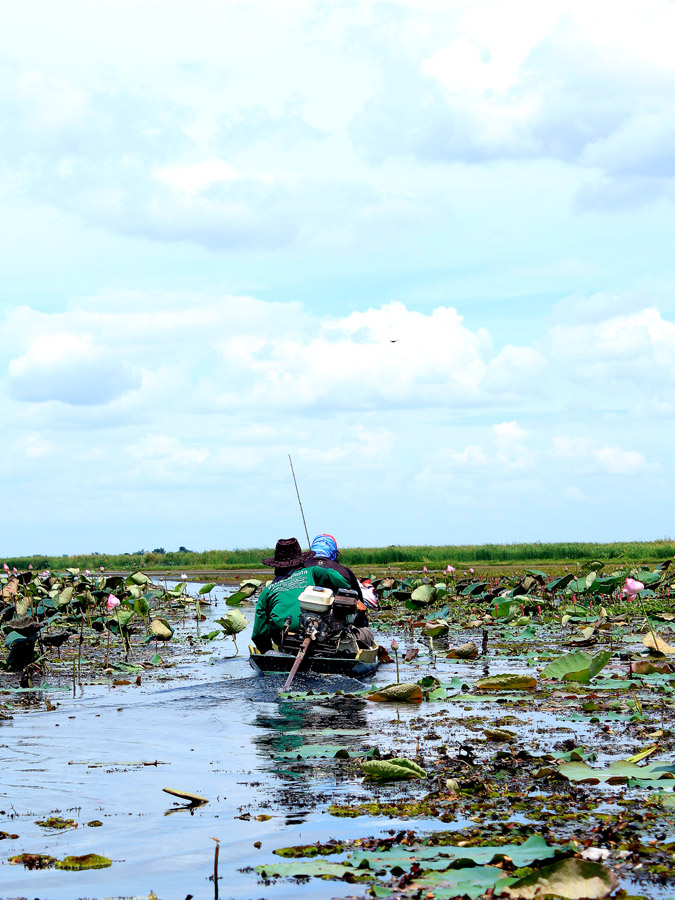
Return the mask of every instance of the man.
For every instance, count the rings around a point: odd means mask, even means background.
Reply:
[[[329,588],[336,592],[341,588],[350,589],[350,583],[339,572],[315,565],[316,560],[312,552],[303,552],[296,538],[277,540],[274,557],[263,559],[262,564],[275,567],[275,579],[265,587],[258,598],[252,636],[253,644],[263,653],[272,648],[272,643],[278,643],[287,619],[290,618],[290,631],[296,631],[299,626],[300,608],[299,597],[305,588],[312,585]]]

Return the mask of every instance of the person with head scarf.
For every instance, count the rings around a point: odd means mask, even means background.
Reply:
[[[335,571],[348,581],[351,589],[356,591],[359,600],[363,600],[360,582],[352,570],[339,563],[339,551],[336,540],[331,534],[319,534],[313,539],[310,552],[314,555],[313,565],[322,569]]]
[[[312,562],[315,567],[336,572],[348,581],[351,589],[356,592],[357,606],[357,613],[353,623],[355,634],[359,643],[365,647],[374,646],[374,634],[370,628],[362,586],[355,574],[351,569],[339,563],[339,549],[335,538],[329,534],[319,534],[312,540],[311,551],[314,555]]]
[[[274,643],[278,644],[286,622],[290,618],[290,630],[295,631],[299,628],[300,610],[299,597],[305,588],[312,585],[329,588],[336,592],[340,589],[350,589],[350,583],[339,572],[329,568],[315,566],[316,558],[312,552],[303,552],[296,538],[277,540],[274,556],[262,560],[263,564],[274,567],[275,577],[263,590],[258,598],[252,635],[253,642],[262,654],[271,649]]]

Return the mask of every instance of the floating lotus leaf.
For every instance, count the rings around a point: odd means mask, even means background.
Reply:
[[[112,860],[97,854],[90,853],[79,856],[68,856],[61,860],[57,860],[55,864],[55,868],[74,871],[92,869],[98,869],[112,866]]]
[[[265,878],[273,877],[312,876],[325,878],[342,879],[346,873],[354,874],[354,868],[341,863],[318,859],[310,859],[308,860],[298,860],[290,862],[279,862],[273,861],[256,867],[256,872]]]
[[[654,635],[650,632],[642,639],[642,643],[647,647],[666,655],[670,655],[675,654],[675,647],[667,643],[658,633],[654,633]]]
[[[413,683],[400,683],[386,686],[375,691],[367,696],[367,699],[377,702],[421,702],[423,698],[423,691],[419,684]]]
[[[503,888],[503,895],[516,900],[533,900],[540,897],[552,895],[570,900],[593,900],[606,897],[614,890],[618,883],[615,875],[609,868],[601,864],[575,858],[567,858],[541,868]]]
[[[505,729],[496,728],[492,729],[487,728],[483,731],[488,740],[506,742],[513,742],[517,740],[517,735],[515,732]]]
[[[544,677],[583,683],[587,683],[603,669],[611,657],[611,651],[602,651],[594,655],[581,651],[575,651],[557,659],[548,664],[542,673]]]
[[[477,658],[479,651],[477,646],[473,641],[461,645],[448,652],[447,656],[448,658],[469,659],[473,659]]]
[[[537,685],[536,678],[532,675],[513,673],[506,673],[487,677],[478,680],[475,685],[476,690],[536,690]]]
[[[573,762],[565,763],[559,767],[559,773],[566,778],[573,781],[592,784],[605,783],[616,784],[625,783],[631,780],[647,781],[672,780],[675,776],[675,766],[671,766],[657,762],[641,766],[627,760],[612,763],[605,769],[592,768],[584,762]]]
[[[426,772],[422,768],[412,761],[404,758],[397,758],[389,760],[376,760],[362,761],[360,764],[362,769],[369,777],[380,780],[394,780],[414,778],[426,778]]]

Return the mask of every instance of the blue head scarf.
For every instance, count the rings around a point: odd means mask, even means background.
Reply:
[[[311,546],[311,551],[317,556],[337,561],[338,555],[338,549],[336,540],[331,535],[325,534],[320,534],[313,539]]]

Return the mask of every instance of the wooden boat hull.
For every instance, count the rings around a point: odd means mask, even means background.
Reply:
[[[377,647],[366,650],[360,650],[356,657],[324,656],[313,654],[305,657],[302,662],[298,671],[303,672],[308,671],[319,674],[331,674],[358,678],[369,676],[377,670],[379,663],[377,656]],[[276,673],[289,673],[296,658],[295,654],[284,653],[277,650],[271,650],[263,654],[251,645],[249,663],[254,669],[263,674]]]

